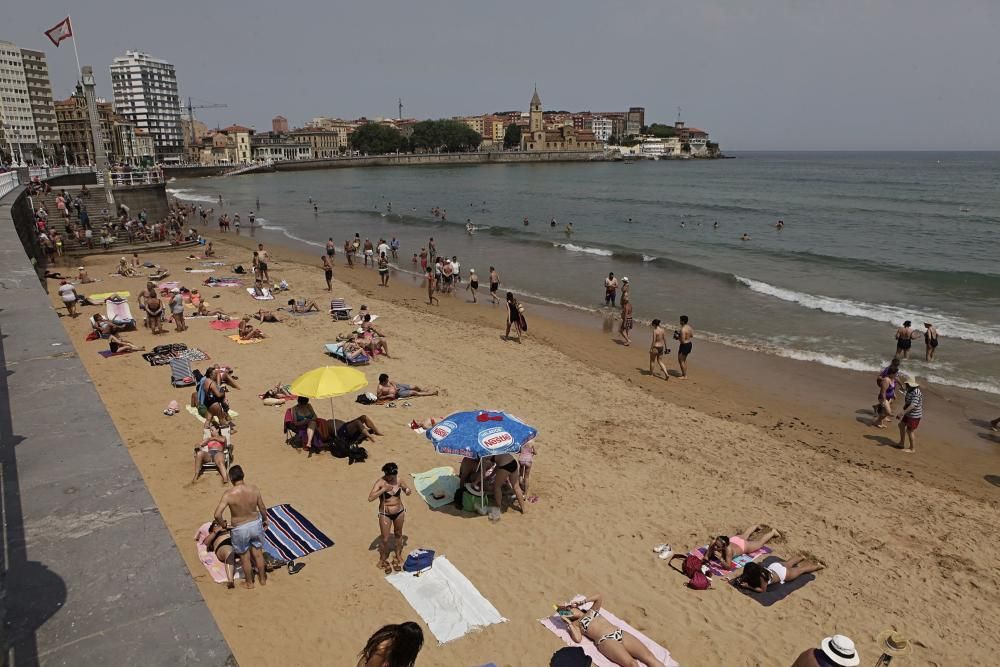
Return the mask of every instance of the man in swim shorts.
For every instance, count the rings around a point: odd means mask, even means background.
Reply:
[[[493,303],[500,303],[497,294],[500,282],[500,277],[494,266],[490,266],[489,279],[490,284],[489,286],[490,296]]]
[[[419,386],[400,383],[390,382],[388,374],[382,373],[379,377],[379,384],[377,390],[377,398],[391,400],[423,396],[433,396],[438,394],[438,390],[431,388],[424,389]]]
[[[242,466],[234,465],[229,470],[229,479],[234,487],[224,493],[214,514],[215,521],[224,529],[228,526],[223,514],[229,508],[232,526],[230,533],[234,551],[240,560],[245,577],[244,586],[249,589],[253,588],[254,569],[262,586],[268,582],[263,554],[263,542],[264,532],[268,526],[268,519],[265,505],[259,490],[256,486],[245,484]]]
[[[692,349],[693,345],[692,341],[694,336],[693,328],[688,323],[688,316],[682,315],[679,319],[682,328],[674,335],[679,342],[678,355],[678,362],[681,374],[679,379],[683,380],[687,379],[687,369],[686,360]]]

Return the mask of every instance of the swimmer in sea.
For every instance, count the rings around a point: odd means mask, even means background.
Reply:
[[[741,241],[747,241],[751,240],[751,238],[745,231],[741,237]]]
[[[718,229],[719,225],[718,221],[715,221],[713,227],[714,229]]]
[[[568,235],[572,234],[573,230],[573,225],[571,222],[567,224],[565,228],[565,233]]]
[[[550,220],[550,227],[554,228],[555,226],[556,228],[556,221],[554,217]]]
[[[526,216],[523,220],[523,224],[524,226],[528,226],[529,225],[529,221],[527,217]]]
[[[471,223],[471,219],[467,219],[466,228],[467,233],[471,234],[476,230],[475,226]]]
[[[784,224],[783,220],[778,220],[776,224],[775,223],[775,227],[777,231],[781,231],[783,229],[784,225]]]

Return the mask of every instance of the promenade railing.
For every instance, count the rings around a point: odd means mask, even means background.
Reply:
[[[19,186],[19,179],[16,171],[10,171],[0,174],[0,198],[1,198]]]

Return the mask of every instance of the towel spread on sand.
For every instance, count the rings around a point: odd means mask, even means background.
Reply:
[[[507,621],[492,604],[486,600],[470,581],[441,554],[433,560],[433,566],[417,577],[408,572],[398,572],[386,576],[386,580],[396,588],[425,622],[440,644],[459,638],[472,630]]]
[[[210,323],[210,327],[215,330],[221,331],[238,329],[240,325],[239,321],[235,320],[231,320],[225,321],[216,319]]]
[[[713,576],[726,576],[738,570],[742,569],[745,565],[763,555],[770,554],[773,550],[769,547],[765,546],[749,554],[743,554],[733,559],[733,568],[728,569],[719,561],[714,559],[708,563],[709,568]],[[689,553],[703,559],[707,549],[707,545]]]
[[[244,345],[253,344],[264,342],[265,338],[259,338],[241,339],[238,333],[235,335],[228,336],[226,337],[238,344]]]
[[[414,488],[419,495],[424,499],[431,508],[438,508],[449,504],[453,501],[455,494],[459,487],[459,479],[451,466],[443,466],[419,473],[412,473]],[[441,499],[432,497],[437,492],[444,495]]]
[[[257,300],[272,300],[275,299],[268,288],[262,288],[263,296],[256,296],[254,293],[254,288],[246,288],[247,293],[253,298]]]
[[[267,508],[268,526],[264,533],[265,551],[277,559],[283,561],[288,561],[303,557],[311,553],[334,546],[334,542],[288,503]]]
[[[734,581],[734,586],[737,590],[753,599],[764,606],[770,606],[794,592],[815,579],[815,575],[811,573],[801,576],[790,582],[784,584],[770,585],[765,593],[758,593],[736,586]],[[761,565],[765,568],[773,563],[780,563],[785,559],[775,556],[769,556],[762,561]]]
[[[102,357],[106,358],[123,355],[131,353],[131,351],[126,351],[112,352],[109,350],[101,350],[97,352]]]
[[[579,644],[573,641],[568,632],[566,623],[556,614],[547,618],[538,620],[542,625],[562,639],[567,646],[580,646],[588,656],[592,658],[594,667],[616,667],[615,663],[610,661],[599,652],[594,642],[586,639]],[[668,650],[657,644],[649,638],[612,613],[606,608],[602,607],[600,611],[601,616],[614,626],[633,635],[652,652],[654,656],[667,667],[679,667],[678,663],[672,659]],[[584,600],[583,596],[578,595],[573,600]]]
[[[190,405],[186,405],[185,408],[187,412],[193,416],[197,420],[201,423],[204,423],[205,419],[206,418],[201,416],[196,408]],[[229,410],[228,414],[231,418],[235,418],[239,416],[239,413],[234,410]]]
[[[161,291],[165,290],[169,290],[180,287],[180,283],[175,281],[170,281],[166,282],[161,282],[156,288]]]
[[[191,273],[214,273],[215,269],[209,268],[198,269],[194,269],[186,268],[184,272]]]
[[[115,296],[126,298],[130,296],[130,291],[119,291],[117,292],[111,292],[91,294],[88,298],[93,301],[102,301]]]
[[[202,283],[204,286],[221,288],[226,287],[237,287],[242,286],[242,281],[235,278],[218,278],[216,279],[211,279],[207,280]]]

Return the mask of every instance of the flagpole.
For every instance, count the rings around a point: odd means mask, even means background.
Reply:
[[[77,64],[77,70],[81,77],[82,75],[82,68],[80,62],[75,35],[75,30],[73,29],[71,17],[69,14],[67,17],[69,20],[71,35],[72,42],[74,47],[74,52]]]

